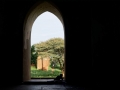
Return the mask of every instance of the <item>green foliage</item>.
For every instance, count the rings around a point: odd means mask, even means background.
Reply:
[[[31,66],[31,70],[36,70],[38,69],[34,66]]]
[[[31,78],[54,78],[59,75],[61,74],[61,70],[59,69],[54,69],[54,70],[53,72],[51,67],[50,66],[48,71],[38,70],[35,68],[37,67],[31,66]]]
[[[56,70],[53,72],[50,70],[46,71],[40,70],[31,70],[31,78],[54,78],[62,73],[60,72],[62,71]]]
[[[36,50],[35,51],[35,46],[33,44],[31,47],[31,64],[35,64],[36,66],[36,60],[38,56],[38,54]]]
[[[61,38],[54,38],[47,40],[47,41],[35,44],[35,47],[40,56],[44,57],[49,56],[51,61],[52,62],[56,62],[57,65],[59,62],[59,66],[62,68],[63,68],[64,58],[64,40]]]

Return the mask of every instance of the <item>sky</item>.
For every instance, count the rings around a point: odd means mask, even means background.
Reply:
[[[64,31],[63,26],[61,22],[55,15],[50,12],[45,12],[43,13],[37,17],[37,18],[34,22],[32,27],[31,38],[31,46],[34,44],[39,43],[43,41],[45,41],[51,38],[54,38],[59,37],[64,39]]]

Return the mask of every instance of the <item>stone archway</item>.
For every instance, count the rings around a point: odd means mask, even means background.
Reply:
[[[30,10],[25,19],[23,31],[23,47],[24,45],[23,50],[23,81],[26,81],[31,79],[30,72],[30,61],[31,59],[30,52],[31,44],[30,46],[31,42],[31,32],[32,26],[37,17],[41,14],[46,11],[48,11],[52,13],[57,16],[63,25],[63,29],[64,28],[64,24],[61,13],[59,11],[55,6],[47,2],[44,2],[40,3]],[[65,58],[65,55],[64,56]]]

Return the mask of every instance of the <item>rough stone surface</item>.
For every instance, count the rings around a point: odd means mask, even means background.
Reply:
[[[79,87],[75,87],[66,85],[21,85],[13,87],[8,87],[0,88],[0,90],[86,90],[84,89]]]

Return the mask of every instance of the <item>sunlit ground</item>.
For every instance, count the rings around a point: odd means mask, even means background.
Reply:
[[[62,73],[60,69],[57,68],[53,69],[50,67],[49,67],[48,71],[38,70],[37,69],[35,66],[31,66],[31,78],[54,78]]]

